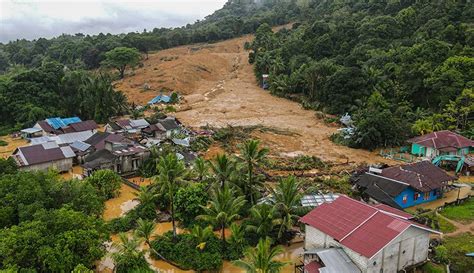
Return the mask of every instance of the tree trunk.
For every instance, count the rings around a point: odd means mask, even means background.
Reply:
[[[177,237],[176,230],[175,217],[174,212],[175,214],[174,209],[174,204],[173,197],[170,198],[171,206],[171,215],[172,221],[173,237],[173,241],[176,241],[176,235]]]
[[[125,72],[126,66],[122,66],[118,68],[119,74],[120,72],[120,79],[123,79],[124,78],[124,74]]]
[[[222,225],[222,235],[221,237],[223,241],[223,250],[225,253],[226,249],[226,245],[225,230],[225,225]]]

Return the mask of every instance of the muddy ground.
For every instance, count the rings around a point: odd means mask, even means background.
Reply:
[[[337,127],[325,124],[323,120],[316,118],[314,111],[304,110],[298,103],[271,95],[257,85],[252,66],[248,62],[248,52],[243,49],[244,42],[252,40],[251,36],[243,37],[212,44],[184,46],[161,51],[150,55],[149,59],[144,61],[144,67],[136,70],[115,86],[125,93],[131,101],[141,106],[160,93],[160,89],[174,90],[184,97],[184,101],[179,106],[176,115],[184,124],[195,128],[207,125],[221,127],[229,125],[237,126],[261,125],[288,132],[284,134],[272,132],[257,133],[254,137],[262,140],[276,154],[304,154],[317,156],[324,160],[339,162],[352,161],[356,163],[389,162],[373,152],[359,150],[337,145],[329,140],[329,136],[337,131]],[[144,90],[145,84],[150,89]]]

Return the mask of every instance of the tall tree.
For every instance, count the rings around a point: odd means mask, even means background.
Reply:
[[[302,189],[301,184],[294,176],[290,176],[283,179],[281,179],[277,186],[272,190],[272,194],[273,198],[272,201],[280,216],[281,221],[278,236],[281,239],[284,233],[292,229],[301,215],[305,212],[305,208],[301,207]]]
[[[245,164],[246,173],[246,177],[245,181],[242,186],[242,190],[245,196],[250,198],[250,202],[253,206],[256,201],[256,195],[263,186],[262,180],[255,174],[256,170],[260,165],[265,160],[268,153],[268,148],[259,148],[260,142],[259,140],[250,140],[245,142],[241,149],[241,157]]]
[[[169,201],[169,208],[171,215],[173,231],[173,238],[176,239],[175,207],[175,197],[178,190],[180,186],[185,182],[185,178],[187,174],[187,171],[183,162],[177,158],[176,153],[169,153],[169,154],[160,158],[157,168],[159,174],[153,178],[156,185],[161,193],[166,194]]]
[[[121,79],[125,78],[124,77],[125,71],[127,67],[133,67],[137,66],[140,60],[140,54],[138,50],[134,48],[121,47],[117,47],[105,53],[105,59],[103,63],[105,66],[112,67],[118,70]]]
[[[278,255],[282,254],[284,250],[281,246],[277,246],[272,248],[270,238],[267,237],[266,239],[260,239],[256,247],[254,248],[250,248],[245,251],[245,260],[239,260],[232,262],[237,266],[243,268],[246,272],[251,273],[280,273],[282,269],[288,262],[277,261],[276,258]]]
[[[226,245],[225,230],[232,222],[240,218],[240,210],[245,203],[246,202],[244,196],[239,196],[235,197],[235,192],[227,186],[223,188],[215,189],[212,194],[209,202],[207,206],[202,206],[204,214],[197,216],[197,218],[208,222],[212,224],[215,228],[219,228],[221,231],[221,236],[223,243],[223,248],[226,249]]]
[[[226,154],[219,154],[214,158],[214,162],[210,162],[210,165],[215,177],[216,182],[217,182],[220,187],[220,188],[224,188],[232,179],[235,173],[235,162],[230,159]]]

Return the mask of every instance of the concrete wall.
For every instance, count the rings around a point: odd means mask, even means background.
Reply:
[[[382,269],[384,273],[395,273],[407,267],[421,262],[426,260],[428,256],[429,240],[429,232],[414,227],[410,227],[391,242],[372,258],[365,257],[342,245],[326,234],[313,227],[306,225],[305,249],[336,247],[341,247],[356,265],[361,269],[362,273],[380,273]]]
[[[35,170],[39,170],[44,171],[50,169],[48,168],[53,168],[58,170],[60,172],[65,172],[69,171],[72,167],[73,163],[73,158],[66,158],[68,159],[63,159],[55,161],[32,165],[20,167],[21,170],[26,170],[30,171]]]

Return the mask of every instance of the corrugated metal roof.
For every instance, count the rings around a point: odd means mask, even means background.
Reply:
[[[74,152],[71,148],[72,147],[66,146],[64,147],[60,147],[61,151],[62,151],[65,158],[70,158],[75,157],[75,153]]]
[[[39,132],[42,130],[38,128],[27,128],[22,130],[21,131],[21,132],[28,133],[34,133]]]
[[[377,253],[393,240],[397,236],[411,226],[416,227],[431,232],[438,233],[425,227],[402,218],[396,214],[384,212],[383,207],[376,208],[343,195],[331,203],[325,203],[314,209],[309,213],[300,219],[300,221],[317,229],[335,239],[343,245],[364,256],[370,258]]]
[[[323,194],[319,194],[304,195],[301,199],[301,203],[303,207],[316,207],[326,202],[330,203],[331,202],[332,202],[339,197],[339,194],[335,194],[331,193]]]
[[[76,141],[84,141],[88,139],[93,135],[94,135],[94,132],[90,131],[80,131],[82,132],[77,132],[64,134],[52,137],[50,138],[54,140],[59,144],[68,144],[72,143]]]
[[[48,136],[41,136],[43,137],[39,137],[30,139],[30,142],[32,145],[41,144],[46,142],[55,141],[53,140]]]
[[[319,268],[319,273],[358,273],[362,272],[359,269],[352,261],[342,249],[338,248],[329,248],[327,249],[316,249],[305,251],[305,254],[314,254],[318,256],[324,265]]]
[[[150,124],[144,119],[139,119],[135,120],[130,120],[130,126],[133,128],[144,128],[149,126]]]
[[[73,149],[74,148],[82,152],[83,152],[90,148],[91,146],[90,144],[80,141],[75,141],[70,145]]]
[[[171,99],[171,97],[166,95],[158,95],[148,102],[148,104],[153,104],[161,102],[169,103]]]
[[[81,119],[77,117],[62,118],[58,117],[53,117],[55,118],[50,118],[46,119],[46,121],[49,125],[55,129],[57,129],[68,126],[70,124],[74,123],[81,122]]]

